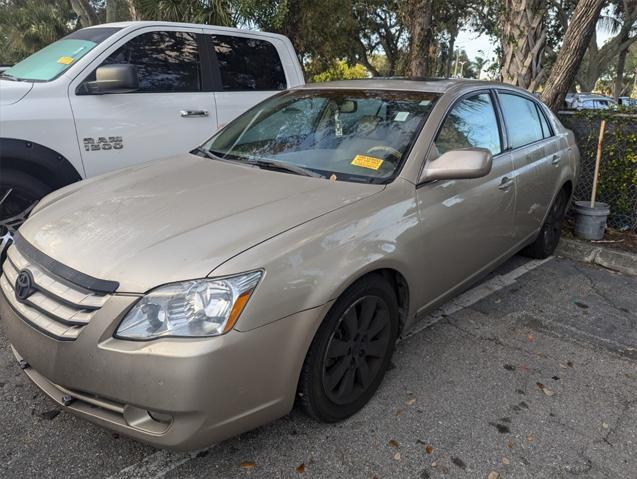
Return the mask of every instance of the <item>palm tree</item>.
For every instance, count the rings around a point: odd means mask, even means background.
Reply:
[[[211,24],[225,26],[231,26],[233,22],[232,15],[232,6],[230,0],[127,0],[131,14],[135,20],[141,20],[146,19]]]

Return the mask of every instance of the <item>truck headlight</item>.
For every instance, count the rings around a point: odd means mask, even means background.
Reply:
[[[203,279],[171,284],[157,288],[144,296],[128,313],[117,328],[115,336],[124,339],[145,340],[163,337],[196,337],[215,336],[226,333],[232,329],[263,274],[259,271],[239,275],[216,279]]]

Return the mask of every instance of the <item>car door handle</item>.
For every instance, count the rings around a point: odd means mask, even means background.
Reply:
[[[552,165],[559,165],[559,164],[561,160],[561,156],[556,154],[555,153],[552,157],[551,162]]]
[[[181,110],[180,112],[180,116],[183,117],[207,117],[210,113],[206,110]]]
[[[506,177],[503,177],[499,186],[497,187],[501,190],[508,190],[514,184],[514,180],[510,178],[505,176]]]

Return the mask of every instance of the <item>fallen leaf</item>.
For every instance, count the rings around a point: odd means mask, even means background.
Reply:
[[[602,426],[604,429],[608,429],[609,427],[608,423],[604,422],[603,421]]]
[[[334,174],[332,174],[329,179],[333,182],[337,180],[337,176]]]
[[[434,462],[433,461],[431,465],[434,469],[435,468],[437,467],[437,462],[435,461]]]
[[[425,448],[426,453],[428,454],[432,454],[433,450],[433,447],[431,445],[427,445]]]
[[[301,474],[305,473],[305,467],[304,463],[301,463],[300,465],[296,467],[296,472]]]
[[[506,465],[509,465],[510,464],[510,460],[506,457],[502,457],[502,463]]]
[[[496,299],[494,302],[497,304],[501,303],[501,299]]]
[[[545,387],[542,389],[545,395],[549,396],[549,397],[554,395],[554,392],[548,388]]]
[[[416,399],[414,398],[407,400],[405,404],[409,406],[413,405],[414,403],[415,405]]]
[[[561,363],[559,364],[560,368],[567,369],[568,367],[568,366]]]
[[[245,461],[240,464],[240,468],[245,469],[252,469],[256,467],[256,463],[253,461]]]
[[[397,409],[395,415],[397,416],[401,415],[404,411],[406,409],[402,408],[398,408],[400,409]]]
[[[492,471],[488,474],[487,479],[498,479],[499,477],[499,473],[495,471]]]
[[[534,435],[532,434],[528,434],[527,437],[528,442],[533,442],[534,440]]]
[[[567,364],[567,366],[572,368],[573,367],[573,363],[572,361],[568,361]]]
[[[394,460],[399,461],[401,460],[401,456],[400,452],[396,452],[394,455]]]
[[[511,448],[512,450],[513,444],[510,440],[507,445],[507,446],[510,450]]]
[[[530,334],[527,337],[528,342],[532,342],[534,340],[534,336]]]
[[[399,444],[397,440],[391,439],[388,443],[389,446],[393,448],[398,448],[399,446]]]

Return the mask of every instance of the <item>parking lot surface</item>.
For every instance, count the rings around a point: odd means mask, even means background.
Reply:
[[[203,450],[188,454],[160,451],[106,431],[66,413],[30,383],[14,361],[5,334],[0,331],[0,477],[187,478],[299,477],[406,478],[464,477],[537,478],[633,478],[637,469],[637,278],[558,258],[529,264],[516,257],[480,286],[434,314],[438,321],[399,342],[391,368],[375,398],[361,413],[337,425],[316,424],[298,411],[271,424]]]

